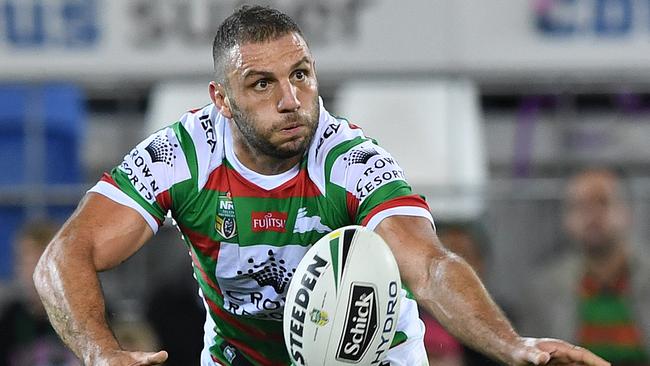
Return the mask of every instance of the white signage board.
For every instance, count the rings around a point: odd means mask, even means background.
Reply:
[[[340,0],[322,1],[300,0],[277,0],[264,3],[283,9],[300,23],[316,56],[318,72],[331,75],[355,75],[387,72],[391,73],[472,72],[481,75],[523,73],[533,78],[551,73],[579,73],[596,77],[605,74],[615,77],[622,73],[650,71],[650,2],[643,0],[413,0],[399,4],[388,0]],[[209,75],[212,66],[211,43],[215,28],[243,1],[221,0],[0,0],[0,78],[22,80],[50,78],[143,80],[157,80],[162,78]]]

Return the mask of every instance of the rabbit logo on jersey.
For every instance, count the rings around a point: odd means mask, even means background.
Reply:
[[[224,309],[234,314],[272,320],[282,320],[286,294],[289,283],[295,272],[297,266],[306,251],[304,247],[297,245],[278,247],[267,245],[257,245],[242,247],[233,243],[221,242],[216,268],[217,280],[224,297]]]

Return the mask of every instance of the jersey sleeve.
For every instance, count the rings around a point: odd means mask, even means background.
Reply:
[[[413,193],[405,178],[405,174],[396,161],[388,152],[369,139],[365,139],[337,157],[332,166],[330,178],[334,184],[345,188],[346,194],[346,203],[348,214],[355,224],[363,225],[373,229],[385,218],[396,215],[417,216],[428,218],[433,224],[432,216],[426,201],[420,196]]]
[[[172,207],[170,188],[176,183],[190,179],[191,175],[186,158],[177,135],[178,126],[173,125],[156,132],[140,143],[125,156],[121,164],[104,174],[98,183],[88,191],[101,194],[116,202],[134,209],[143,217],[155,233],[162,224],[167,213]]]

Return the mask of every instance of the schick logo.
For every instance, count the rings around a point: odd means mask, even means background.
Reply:
[[[377,330],[377,318],[376,291],[372,285],[353,283],[350,292],[343,335],[340,341],[337,353],[337,359],[349,362],[357,362],[361,360],[365,354]]]

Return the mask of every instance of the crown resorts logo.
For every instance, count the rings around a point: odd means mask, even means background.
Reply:
[[[374,156],[379,155],[379,152],[372,148],[362,148],[356,149],[351,151],[348,156],[344,157],[343,160],[347,162],[349,166],[355,164],[365,164]]]
[[[265,286],[271,286],[277,294],[283,294],[291,279],[296,269],[294,268],[290,270],[283,259],[277,260],[273,251],[274,250],[268,250],[268,259],[260,263],[256,264],[253,258],[249,258],[247,262],[251,267],[246,271],[237,271],[237,275],[247,275],[254,279],[260,287]]]
[[[178,147],[178,144],[174,144],[173,147],[166,135],[157,135],[145,148],[145,149],[151,157],[152,163],[161,162],[173,167],[173,160],[177,157],[175,157],[173,152],[173,148]]]

